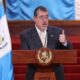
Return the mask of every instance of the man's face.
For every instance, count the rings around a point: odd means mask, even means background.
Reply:
[[[37,16],[34,17],[34,21],[37,27],[42,31],[46,30],[48,26],[48,11],[44,11],[38,10],[37,12]]]

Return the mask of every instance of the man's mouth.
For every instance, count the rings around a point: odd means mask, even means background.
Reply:
[[[41,24],[45,26],[46,25],[48,24]]]

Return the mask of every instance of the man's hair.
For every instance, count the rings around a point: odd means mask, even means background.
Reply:
[[[34,11],[34,16],[37,16],[37,11],[40,10],[46,12],[44,11],[48,11],[47,8],[46,8],[42,6],[38,6]]]

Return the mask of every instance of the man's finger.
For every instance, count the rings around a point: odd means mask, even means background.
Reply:
[[[65,34],[64,31],[65,30],[62,30],[62,34]]]

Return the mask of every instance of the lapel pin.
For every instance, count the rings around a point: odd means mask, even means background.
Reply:
[[[51,37],[54,37],[52,34]]]

